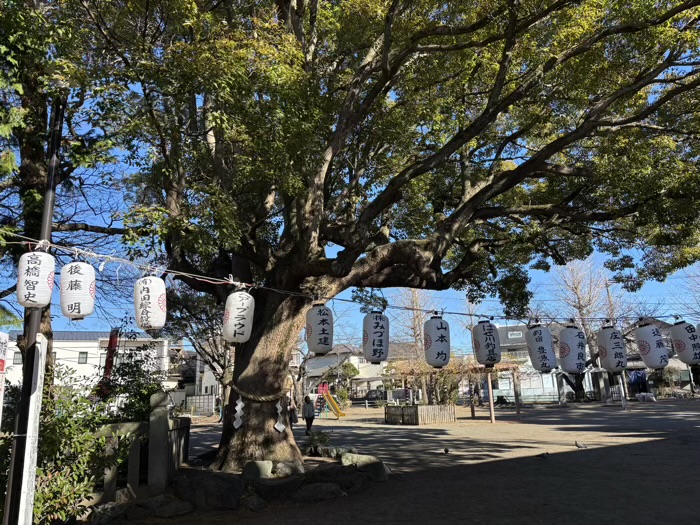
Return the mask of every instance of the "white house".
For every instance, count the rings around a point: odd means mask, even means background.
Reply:
[[[307,389],[313,389],[322,379],[332,382],[339,369],[345,362],[350,363],[358,369],[359,374],[352,379],[353,391],[365,391],[376,387],[382,383],[382,375],[387,363],[374,364],[367,362],[360,350],[349,345],[336,345],[330,352],[324,355],[315,355],[307,359],[305,364],[307,381]]]
[[[53,352],[55,362],[62,364],[73,370],[78,377],[98,378],[102,372],[106,361],[107,349],[110,333],[94,331],[54,331],[53,336]],[[128,348],[134,349],[147,347],[155,358],[158,368],[167,374],[170,368],[169,342],[165,339],[154,339],[145,333],[141,332],[132,337],[120,337],[116,358],[119,359],[119,353]],[[10,332],[6,361],[6,380],[14,384],[22,383],[22,355],[16,345],[17,336],[21,335],[21,331],[15,330]],[[171,387],[172,378],[165,382],[164,388]]]

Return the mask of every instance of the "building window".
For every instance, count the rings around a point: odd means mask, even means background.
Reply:
[[[208,392],[208,386],[205,386],[204,389],[204,393],[207,394]]]
[[[78,363],[79,364],[85,364],[87,363],[88,353],[86,352],[79,352]]]
[[[57,363],[57,354],[56,352],[52,352],[52,361],[54,364]]]
[[[13,365],[21,365],[23,361],[22,360],[22,356],[21,352],[15,352],[13,358]]]

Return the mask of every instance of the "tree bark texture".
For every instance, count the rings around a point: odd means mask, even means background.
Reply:
[[[233,383],[240,392],[254,396],[280,395],[272,401],[258,401],[244,397],[243,424],[239,429],[234,428],[236,405],[241,395],[232,387],[227,404],[219,452],[213,468],[228,471],[239,471],[247,461],[260,460],[284,461],[293,463],[299,472],[303,472],[303,461],[289,424],[286,400],[286,386],[290,354],[296,343],[297,337],[304,325],[306,310],[312,305],[307,299],[293,296],[288,296],[265,290],[252,291],[257,302],[251,339],[236,348]],[[279,416],[277,406],[278,401],[282,403],[282,421],[285,426],[283,433],[274,428]]]

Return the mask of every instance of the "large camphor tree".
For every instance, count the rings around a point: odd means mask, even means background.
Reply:
[[[252,291],[257,303],[252,338],[236,348],[233,382],[217,466],[228,471],[251,459],[287,460],[301,465],[301,456],[290,431],[276,432],[277,402],[246,399],[244,425],[235,431],[230,420],[239,395],[274,396],[283,390],[289,357],[314,296],[331,297],[351,287],[410,287],[436,290],[465,289],[471,301],[495,293],[513,314],[527,302],[527,268],[561,264],[597,250],[609,255],[609,267],[632,286],[698,260],[698,114],[700,1],[496,0],[312,0],[242,1],[186,0],[112,1],[82,0],[67,2],[85,24],[85,69],[110,80],[95,111],[112,118],[110,132],[127,149],[135,195],[127,222],[140,250],[163,247],[162,260],[172,270],[265,285]],[[223,301],[234,287],[180,277],[195,291]]]

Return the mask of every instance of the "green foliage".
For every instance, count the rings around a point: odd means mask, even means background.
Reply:
[[[102,390],[108,393],[105,401],[109,403],[112,421],[128,421],[137,422],[149,420],[151,395],[161,391],[165,373],[158,367],[157,358],[154,354],[154,343],[148,343],[137,347],[128,347],[119,349],[110,378],[102,383]],[[126,333],[121,335],[128,340],[137,335]]]
[[[36,524],[62,523],[83,513],[86,509],[84,502],[95,490],[96,479],[104,475],[104,469],[117,463],[121,458],[117,455],[106,456],[107,436],[97,437],[97,432],[107,420],[105,406],[95,402],[90,393],[91,381],[72,376],[66,368],[59,365],[53,371],[55,383],[45,388],[42,403],[34,515]],[[0,442],[0,484],[6,487],[11,449],[11,439],[3,438]],[[18,399],[18,389],[12,388],[10,394],[8,416],[13,415]],[[12,419],[7,416],[4,420],[3,431]]]
[[[349,394],[347,389],[343,388],[337,388],[335,391],[335,396],[341,409],[347,408],[350,404]],[[348,364],[350,363],[345,363]]]

